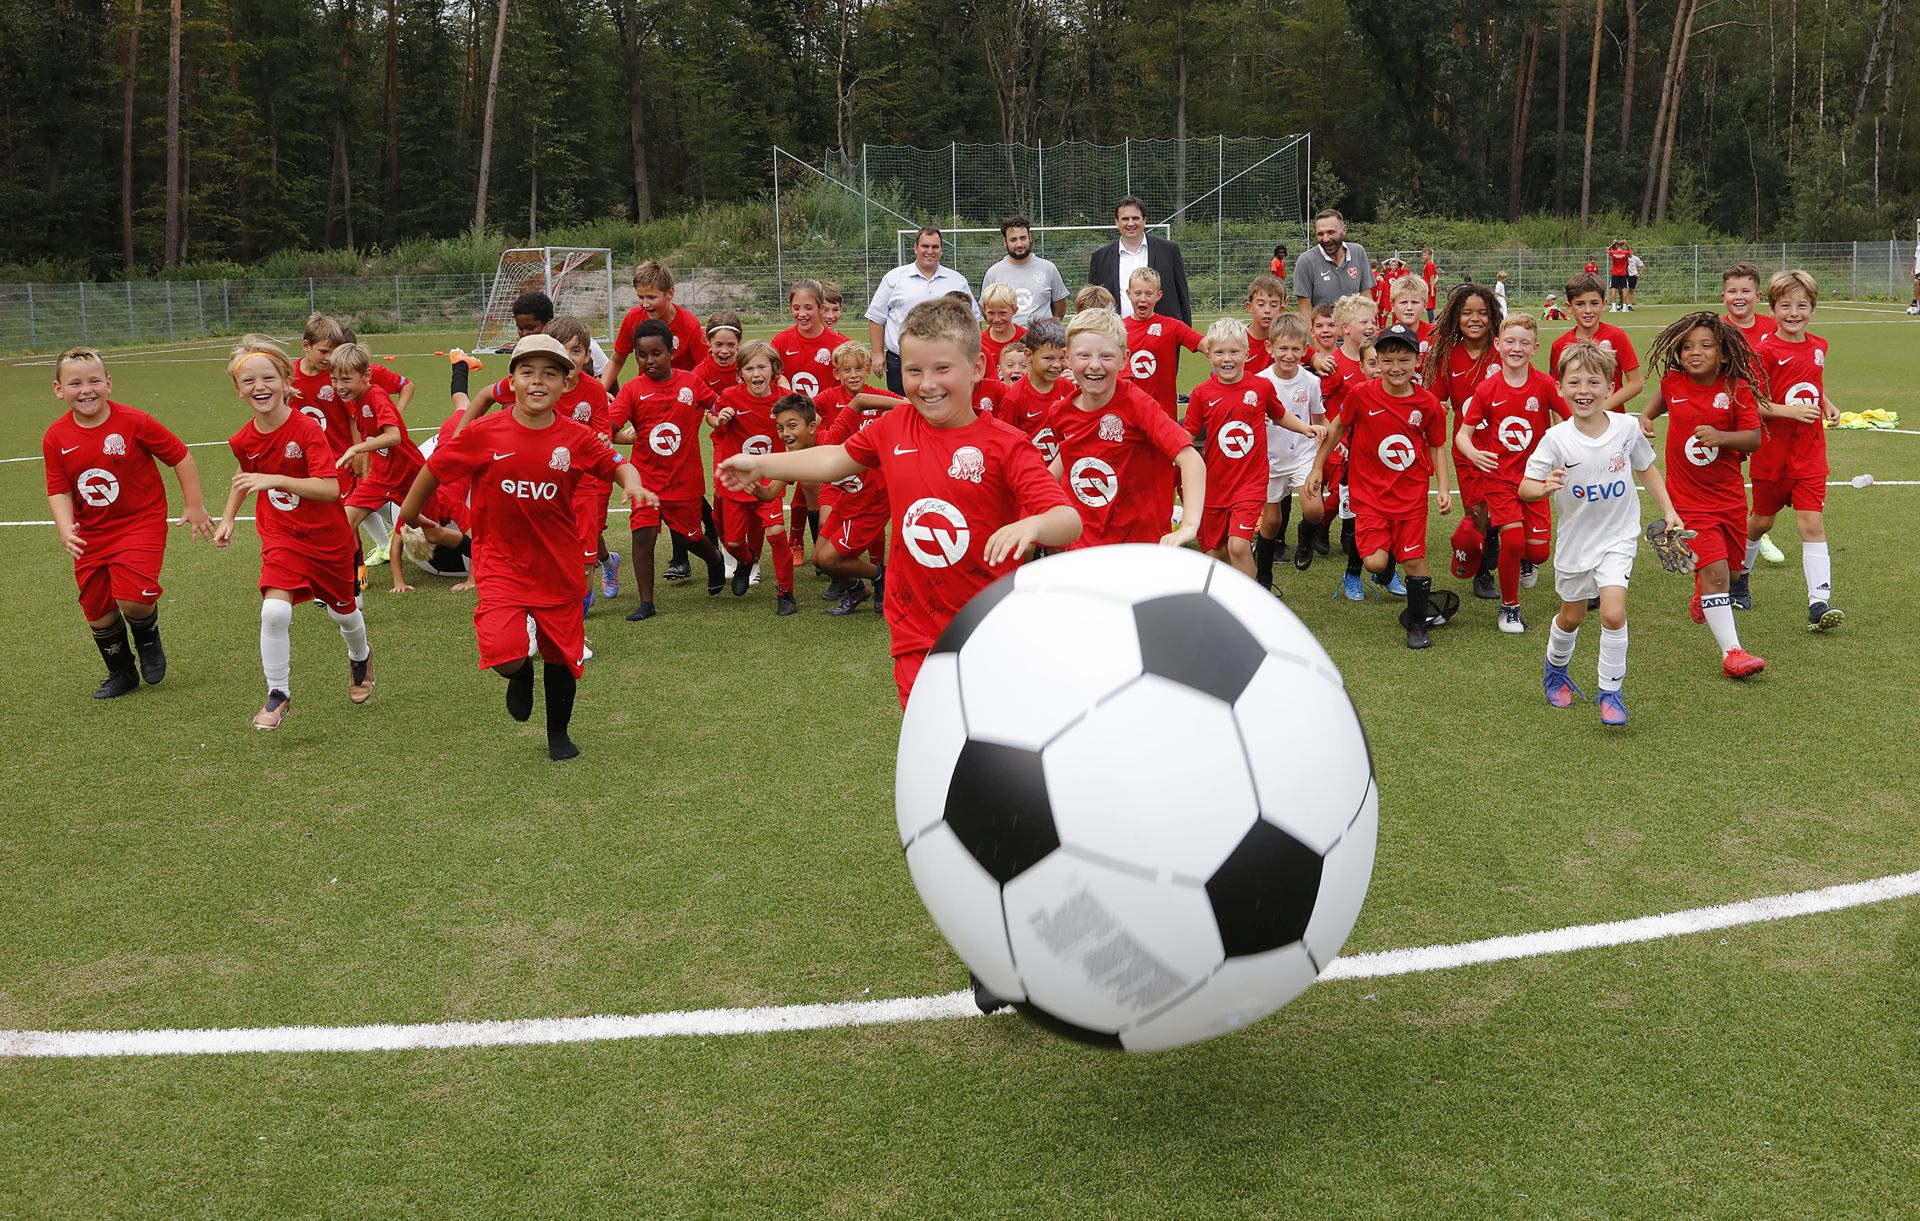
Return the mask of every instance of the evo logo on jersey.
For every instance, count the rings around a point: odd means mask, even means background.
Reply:
[[[1104,461],[1090,457],[1077,460],[1069,473],[1069,487],[1077,499],[1090,507],[1099,508],[1110,504],[1117,494],[1117,473]]]
[[[1607,483],[1573,484],[1570,489],[1576,500],[1591,502],[1602,502],[1625,498],[1629,493],[1629,484],[1622,479]]]
[[[1222,453],[1228,458],[1236,460],[1246,458],[1253,448],[1255,438],[1252,428],[1242,421],[1231,421],[1221,428],[1219,439],[1219,446]]]
[[[1135,379],[1144,380],[1151,378],[1157,370],[1157,361],[1152,352],[1141,350],[1133,353],[1129,359],[1130,372]]]
[[[656,425],[648,434],[648,446],[656,454],[662,456],[672,456],[679,451],[682,440],[681,430],[675,424],[669,422]]]
[[[1717,460],[1720,451],[1718,447],[1704,444],[1698,437],[1688,437],[1682,450],[1691,464],[1703,467],[1711,465]]]
[[[104,508],[116,502],[120,493],[120,485],[117,478],[112,472],[99,468],[91,468],[81,473],[76,482],[76,489],[84,501],[91,507]]]
[[[924,497],[910,505],[901,518],[900,536],[909,551],[922,566],[932,569],[944,569],[960,561],[966,554],[970,540],[970,529],[963,515],[952,504],[934,497]]]
[[[502,493],[519,499],[554,501],[558,499],[559,485],[555,482],[537,482],[526,480],[503,480],[498,484]]]
[[[1416,456],[1416,452],[1411,441],[1403,435],[1395,434],[1382,440],[1378,446],[1377,455],[1382,464],[1395,471],[1404,471],[1413,466]]]

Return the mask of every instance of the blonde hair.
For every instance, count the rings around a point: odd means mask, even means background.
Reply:
[[[1392,300],[1396,302],[1405,297],[1415,297],[1424,301],[1428,294],[1428,287],[1423,278],[1410,274],[1401,278],[1396,282],[1392,292]]]
[[[1101,286],[1087,285],[1076,292],[1073,301],[1075,312],[1098,309],[1113,310],[1117,304],[1113,294]]]
[[[1297,312],[1289,311],[1275,319],[1269,329],[1268,340],[1270,345],[1281,340],[1295,340],[1304,344],[1308,341],[1310,333],[1308,325]]]
[[[1102,307],[1079,309],[1066,324],[1066,335],[1069,348],[1077,335],[1089,333],[1112,342],[1124,352],[1127,346],[1125,327],[1118,315],[1110,308]]]
[[[1537,341],[1539,333],[1539,326],[1537,320],[1529,313],[1522,311],[1517,311],[1506,316],[1499,325],[1496,334],[1503,334],[1508,329],[1517,327],[1528,331]]]
[[[1579,340],[1563,351],[1559,361],[1560,376],[1563,381],[1569,372],[1578,369],[1597,375],[1610,384],[1617,368],[1617,361],[1613,352],[1590,340]]]
[[[268,336],[256,333],[251,333],[242,336],[231,351],[227,369],[229,376],[237,382],[239,370],[246,361],[256,356],[264,357],[271,363],[286,384],[291,385],[294,374],[293,364],[283,349]]]
[[[945,297],[924,301],[909,311],[899,332],[902,348],[909,337],[918,341],[949,342],[969,359],[977,358],[981,351],[980,334],[970,303]]]
[[[371,366],[371,354],[366,347],[357,343],[341,343],[332,352],[328,365],[330,372],[354,374],[368,372]]]
[[[854,340],[847,340],[833,349],[831,356],[831,365],[836,371],[842,368],[857,368],[869,371],[873,368],[873,357],[866,345]]]
[[[1376,304],[1365,294],[1352,294],[1341,298],[1333,306],[1333,318],[1336,323],[1343,327],[1352,321],[1370,319],[1374,318],[1377,313]]]
[[[1251,279],[1247,292],[1247,299],[1249,303],[1257,296],[1263,294],[1286,298],[1285,289],[1277,277],[1267,273],[1261,273]]]
[[[72,346],[62,351],[55,360],[56,381],[59,376],[61,368],[67,363],[96,363],[105,368],[104,358],[98,350],[89,346]]]
[[[1201,346],[1203,351],[1210,352],[1215,345],[1223,343],[1236,343],[1246,348],[1248,339],[1248,330],[1244,323],[1234,318],[1222,317],[1211,324],[1204,337]]]
[[[333,317],[319,313],[313,313],[307,319],[303,332],[303,342],[308,345],[317,345],[321,344],[336,345],[346,342],[345,330]]]
[[[1811,303],[1817,306],[1819,298],[1819,287],[1812,274],[1802,269],[1787,269],[1772,276],[1767,286],[1767,297],[1770,308],[1790,292],[1797,290],[1804,292]]]
[[[592,338],[591,330],[583,320],[571,315],[559,315],[543,327],[544,334],[564,344],[577,343],[584,349],[590,349]]]
[[[1162,280],[1158,272],[1152,268],[1143,266],[1134,270],[1130,275],[1128,281],[1128,289],[1138,283],[1157,290],[1162,287]]]
[[[986,287],[981,296],[980,301],[981,307],[1000,306],[1018,307],[1018,294],[1013,285],[1004,281],[998,281]]]
[[[656,260],[649,260],[640,264],[633,273],[632,284],[636,289],[647,288],[670,292],[674,287],[673,275],[666,265]]]
[[[765,340],[754,340],[743,343],[736,357],[736,366],[743,371],[753,360],[763,358],[770,362],[772,377],[776,380],[782,376],[784,365],[779,353]]]

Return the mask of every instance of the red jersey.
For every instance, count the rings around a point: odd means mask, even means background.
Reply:
[[[1347,355],[1342,348],[1335,348],[1335,371],[1321,377],[1321,389],[1328,424],[1340,418],[1342,406],[1347,395],[1355,388],[1366,383],[1367,379],[1361,362]]]
[[[1279,424],[1288,415],[1274,384],[1266,378],[1244,374],[1238,381],[1227,385],[1211,375],[1191,392],[1185,426],[1197,443],[1204,437],[1207,499],[1211,507],[1229,508],[1236,505],[1264,501],[1268,476],[1267,420]]]
[[[1658,390],[1668,409],[1669,421],[1665,443],[1665,474],[1674,506],[1685,520],[1698,514],[1746,517],[1748,505],[1742,470],[1745,455],[1729,448],[1705,445],[1694,436],[1696,428],[1705,424],[1730,433],[1760,428],[1757,404],[1750,388],[1743,383],[1731,390],[1725,377],[1703,386],[1677,370],[1663,377]]]
[[[1074,548],[1129,542],[1156,543],[1168,529],[1166,510],[1171,510],[1171,463],[1175,455],[1192,445],[1189,435],[1136,383],[1121,382],[1111,400],[1099,410],[1085,410],[1077,405],[1077,396],[1057,400],[1048,419],[1059,439],[1058,460],[1064,468],[1065,483],[1084,524]]]
[[[1496,455],[1499,464],[1495,473],[1479,472],[1484,477],[1496,478],[1503,484],[1517,487],[1524,474],[1526,462],[1555,416],[1564,419],[1569,415],[1553,380],[1544,373],[1530,367],[1521,386],[1512,386],[1502,372],[1482,379],[1461,413],[1462,422],[1473,429],[1473,443],[1477,449]]]
[[[1631,341],[1622,329],[1603,321],[1597,324],[1593,340],[1600,347],[1612,352],[1616,358],[1616,368],[1613,379],[1613,389],[1617,392],[1623,386],[1625,374],[1639,367],[1640,363]],[[1556,339],[1550,347],[1549,373],[1558,381],[1561,356],[1565,350],[1579,339],[1577,326]],[[1613,409],[1624,412],[1624,404]]]
[[[609,424],[610,394],[599,381],[583,373],[572,388],[562,393],[555,405],[555,414],[586,426],[604,437],[614,430]],[[501,378],[493,385],[492,392],[496,402],[503,407],[510,408],[518,401],[509,378]]]
[[[717,397],[696,375],[675,369],[666,382],[656,382],[644,374],[623,384],[607,413],[608,432],[617,432],[630,422],[636,433],[630,456],[646,487],[665,501],[698,501],[705,493],[704,473],[701,467],[700,426],[705,415],[714,405]]]
[[[69,411],[53,421],[43,435],[43,456],[47,494],[72,497],[76,530],[87,545],[89,563],[123,543],[142,548],[164,547],[169,518],[168,502],[156,460],[172,467],[187,457],[187,449],[178,437],[146,412],[110,401],[105,420],[93,428],[80,427]]]
[[[727,423],[712,425],[713,460],[716,470],[725,459],[741,453],[760,455],[783,451],[773,420],[771,411],[779,396],[771,394],[763,398],[754,396],[743,383],[720,394],[709,409],[709,422],[721,410],[731,408],[735,414]],[[715,494],[725,499],[751,503],[758,500],[751,492],[735,492],[716,481]]]
[[[1002,527],[1069,502],[1023,433],[989,416],[957,428],[936,428],[911,407],[889,411],[847,438],[843,445],[852,460],[885,476],[894,541],[888,568],[885,613],[891,629],[891,652],[895,657],[928,650],[958,611],[983,588],[1021,563],[1019,556],[1008,557],[996,571],[983,561],[985,542]]]
[[[885,512],[888,506],[885,476],[877,469],[870,469],[839,481],[835,485],[839,499],[834,512],[844,516],[862,513]],[[843,409],[837,415],[832,426],[825,432],[822,444],[846,445],[858,434],[883,417],[901,410],[897,407],[890,409]],[[891,391],[866,387],[863,392],[896,397]],[[835,392],[846,398],[845,391],[836,386]]]
[[[1068,377],[1061,376],[1045,391],[1040,391],[1028,377],[1011,384],[996,416],[1015,427],[1028,437],[1040,453],[1044,463],[1050,463],[1058,454],[1058,439],[1048,419],[1055,404],[1077,392],[1078,386]]]
[[[390,499],[401,501],[424,463],[424,459],[409,433],[405,422],[397,406],[386,392],[377,387],[371,387],[359,401],[348,404],[351,416],[362,439],[375,437],[390,427],[399,429],[400,441],[387,449],[370,451],[367,483],[391,494]]]
[[[316,374],[306,374],[300,361],[295,360],[289,405],[318,424],[326,431],[330,447],[337,456],[354,442],[348,407],[337,401],[328,370],[324,367]]]
[[[1389,395],[1382,382],[1366,382],[1349,393],[1345,406],[1349,452],[1347,478],[1352,507],[1395,520],[1425,513],[1429,481],[1433,472],[1431,449],[1445,444],[1445,410],[1437,397],[1420,386],[1405,398]]]
[[[997,414],[1007,397],[1010,390],[1008,384],[989,376],[976,384],[973,398],[975,409],[979,412],[990,414]]]
[[[1590,275],[1597,274],[1598,269],[1597,264],[1594,260],[1590,259],[1583,265],[1583,273]]]
[[[996,378],[998,373],[1000,357],[1005,348],[1021,341],[1026,333],[1026,328],[1015,324],[1013,337],[1004,341],[993,339],[990,329],[983,329],[980,340],[987,378]]]
[[[339,500],[316,500],[283,490],[260,491],[255,498],[255,523],[263,553],[282,547],[345,569],[352,565],[358,543]],[[338,481],[337,456],[321,426],[306,416],[294,411],[284,423],[270,432],[260,431],[257,418],[248,420],[227,442],[241,470],[300,479],[315,478]]]
[[[1628,275],[1629,261],[1631,252],[1627,249],[1615,248],[1608,251],[1610,275],[1623,277]]]
[[[1491,344],[1477,357],[1470,354],[1463,344],[1456,343],[1449,353],[1446,369],[1442,370],[1442,385],[1433,388],[1456,413],[1463,411],[1468,400],[1483,380],[1498,373],[1500,366],[1497,354]]]
[[[1202,336],[1180,320],[1157,313],[1142,321],[1129,313],[1125,320],[1129,374],[1135,383],[1153,401],[1159,404],[1169,417],[1177,416],[1177,383],[1179,348],[1198,351]]]
[[[697,367],[693,369],[693,375],[702,382],[716,395],[721,392],[739,383],[739,375],[737,363],[723,365],[717,364],[710,354],[700,361]]]
[[[1436,307],[1437,291],[1437,268],[1433,260],[1429,259],[1423,264],[1422,277],[1427,287],[1426,309],[1432,310]]]
[[[622,458],[587,426],[556,416],[543,428],[529,428],[507,410],[483,417],[436,450],[426,465],[443,483],[470,477],[473,530],[473,571],[483,602],[542,607],[577,603],[581,596],[581,530],[574,506],[581,481],[589,476],[611,483]]]
[[[812,397],[836,382],[832,365],[832,352],[848,338],[828,328],[810,339],[802,335],[797,325],[779,332],[769,341],[782,361],[784,375],[794,391]]]
[[[1739,329],[1750,345],[1757,348],[1761,341],[1777,333],[1778,323],[1771,315],[1766,315],[1755,312],[1751,316],[1751,325],[1742,329],[1730,313],[1723,315],[1723,319]]]
[[[1824,339],[1808,334],[1802,342],[1788,342],[1775,331],[1760,341],[1755,351],[1768,377],[1768,399],[1775,403],[1820,407],[1824,394],[1824,367],[1828,345]],[[1826,478],[1829,470],[1823,420],[1806,423],[1778,417],[1765,420],[1762,447],[1752,456],[1751,474],[1754,479]]]
[[[1244,371],[1248,374],[1257,374],[1271,366],[1273,362],[1266,338],[1248,334],[1248,356]]]
[[[690,310],[675,305],[673,316],[666,321],[673,336],[672,366],[689,372],[696,369],[709,353],[708,341],[698,319]],[[615,357],[625,357],[634,350],[633,331],[652,316],[643,308],[637,306],[628,310],[621,322],[615,336]]]

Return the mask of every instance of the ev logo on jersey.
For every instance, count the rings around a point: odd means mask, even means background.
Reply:
[[[91,507],[104,508],[116,502],[120,493],[120,486],[117,478],[112,472],[99,468],[91,468],[81,473],[76,483],[76,489],[84,501]]]
[[[679,452],[682,440],[681,430],[672,422],[664,422],[655,426],[648,434],[648,446],[658,456],[669,457]]]
[[[280,511],[291,512],[297,510],[301,502],[300,498],[297,494],[281,489],[270,489],[267,493],[267,499],[272,506]]]
[[[900,535],[908,550],[922,566],[932,569],[944,569],[960,561],[966,554],[970,540],[970,530],[964,516],[951,503],[932,497],[924,497],[911,504],[902,516]]]
[[[303,458],[304,454],[301,446],[295,441],[288,441],[283,452],[286,459],[295,460]]]
[[[1157,360],[1152,352],[1144,350],[1133,352],[1129,359],[1130,372],[1136,380],[1147,380],[1153,376],[1157,368]]]
[[[1534,434],[1531,422],[1521,417],[1508,416],[1501,421],[1498,431],[1499,440],[1509,452],[1519,453],[1524,451],[1533,440]]]
[[[1099,508],[1110,504],[1117,494],[1117,475],[1111,466],[1098,459],[1089,457],[1076,461],[1069,473],[1069,486],[1076,498],[1090,507]]]
[[[856,473],[834,484],[847,495],[856,495],[863,491],[865,486],[862,477]]]
[[[955,451],[947,474],[951,478],[964,480],[977,484],[981,483],[985,473],[984,455],[977,447],[963,446]]]
[[[1377,454],[1380,461],[1390,469],[1397,472],[1407,470],[1414,464],[1416,452],[1412,443],[1405,435],[1395,434],[1382,439],[1378,447]]]
[[[1041,455],[1044,463],[1051,464],[1059,455],[1059,444],[1055,432],[1049,427],[1043,427],[1033,435],[1032,442]]]
[[[1818,406],[1820,401],[1820,388],[1809,382],[1798,382],[1789,388],[1784,397],[1785,404],[1800,406]]]
[[[104,455],[113,456],[125,456],[127,451],[125,441],[122,435],[116,432],[108,434],[102,444],[102,451]]]
[[[741,452],[750,455],[765,455],[773,452],[772,439],[763,434],[750,437],[743,445]]]
[[[301,413],[311,419],[325,431],[327,423],[327,418],[324,412],[317,407],[309,405],[300,407]]]
[[[1102,416],[1098,424],[1098,439],[1107,442],[1120,443],[1125,441],[1123,421],[1117,415],[1109,413]]]
[[[811,397],[816,395],[819,390],[819,381],[812,373],[798,372],[791,376],[791,384],[795,392]]]
[[[1684,446],[1685,457],[1694,465],[1703,467],[1708,466],[1717,460],[1719,453],[1719,447],[1706,445],[1697,437],[1688,437]]]
[[[1252,450],[1255,438],[1252,428],[1244,422],[1235,420],[1228,423],[1219,431],[1219,448],[1228,458],[1237,460],[1245,458]]]
[[[554,448],[551,454],[549,465],[550,469],[559,472],[566,472],[570,470],[571,458],[569,449],[562,446]]]

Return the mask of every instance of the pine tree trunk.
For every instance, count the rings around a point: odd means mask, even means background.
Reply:
[[[485,96],[480,157],[479,163],[474,226],[474,233],[484,233],[496,101],[500,68],[508,15],[508,0],[499,0],[497,24]]]
[[[1604,0],[1595,0],[1595,21],[1586,107],[1587,111],[1583,155],[1580,215],[1582,225],[1586,225],[1590,212],[1593,150],[1597,100],[1598,73],[1604,30]],[[1633,0],[1628,0],[1629,9]]]
[[[162,259],[163,267],[177,266],[180,233],[181,175],[181,140],[180,117],[182,8],[182,0],[172,0],[169,21],[169,47],[168,88],[166,114],[166,177],[164,246]]]
[[[1516,91],[1509,168],[1508,221],[1517,221],[1520,215],[1526,143],[1542,33],[1538,24],[1534,23],[1522,32],[1521,71]]]
[[[134,183],[133,160],[135,116],[135,91],[139,34],[144,0],[134,0],[126,38],[124,58],[123,121],[121,180],[122,191],[121,208],[123,265],[130,271],[134,260]]]
[[[1676,140],[1683,78],[1695,22],[1702,0],[1688,0],[1686,6],[1686,19],[1680,43],[1678,59],[1674,71],[1673,94],[1669,108],[1656,197],[1654,217],[1657,222],[1666,220],[1672,157]]]
[[[1673,30],[1663,72],[1662,90],[1650,141],[1647,173],[1640,216],[1643,225],[1650,220],[1658,173],[1660,153],[1669,113],[1675,95],[1676,67],[1681,39],[1691,0],[1681,0],[1676,9]]]
[[[1554,149],[1554,210],[1557,216],[1565,212],[1564,189],[1565,185],[1564,162],[1566,123],[1568,68],[1568,0],[1560,0],[1558,8],[1558,49],[1556,134]]]
[[[398,52],[397,41],[397,20],[395,0],[387,0],[386,57],[384,77],[388,163],[387,203],[384,227],[387,240],[392,241],[399,237],[400,181],[399,112],[397,73]]]
[[[1638,6],[1634,0],[1627,0],[1626,9],[1628,30],[1624,58],[1624,75],[1620,140],[1619,151],[1624,154],[1630,147],[1631,117],[1634,96],[1635,73],[1638,50]]]

